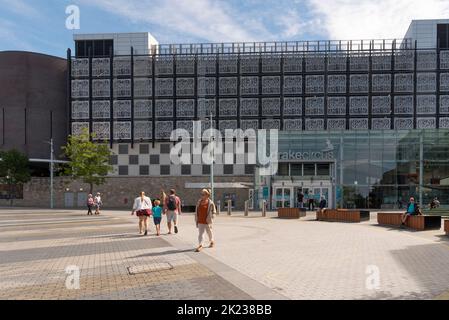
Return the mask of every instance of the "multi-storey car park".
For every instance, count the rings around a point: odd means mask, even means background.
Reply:
[[[279,129],[279,168],[276,176],[260,177],[256,166],[237,160],[231,164],[218,157],[214,166],[217,197],[223,203],[230,198],[240,210],[245,200],[267,200],[271,208],[295,206],[297,192],[311,193],[316,199],[324,195],[332,206],[369,208],[392,208],[413,194],[424,204],[437,195],[443,205],[449,202],[449,20],[413,20],[404,39],[236,43],[160,44],[148,33],[74,35],[75,49],[67,52],[68,83],[67,112],[70,134],[77,134],[86,127],[100,141],[108,143],[114,153],[111,159],[114,170],[105,189],[115,206],[127,205],[123,198],[129,198],[142,188],[145,180],[149,192],[158,193],[160,188],[175,186],[184,197],[186,205],[193,205],[200,188],[208,185],[211,167],[207,164],[197,163],[183,165],[171,164],[169,154],[173,143],[169,138],[173,129],[182,128],[192,132],[194,121],[202,120],[204,130],[210,126],[209,115],[213,115],[213,126],[218,129]]]

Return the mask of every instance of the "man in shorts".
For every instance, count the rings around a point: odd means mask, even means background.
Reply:
[[[164,206],[164,212],[167,216],[167,218],[168,234],[172,234],[172,222],[174,226],[174,232],[178,234],[178,228],[177,224],[178,220],[178,215],[181,214],[181,202],[180,198],[176,195],[176,190],[172,189],[171,188],[169,196],[166,198]]]

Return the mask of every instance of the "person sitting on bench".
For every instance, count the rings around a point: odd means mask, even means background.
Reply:
[[[326,198],[323,196],[322,195],[321,200],[319,204],[319,213],[323,213],[326,208],[327,204]]]
[[[435,197],[431,202],[429,206],[431,210],[432,209],[435,209],[439,207],[440,205],[440,203],[437,197]]]
[[[422,214],[418,204],[416,203],[414,197],[411,197],[409,202],[407,206],[407,210],[402,216],[402,226],[404,226],[409,216],[416,215],[420,215]]]

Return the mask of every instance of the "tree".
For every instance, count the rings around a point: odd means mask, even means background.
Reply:
[[[11,205],[13,205],[13,187],[20,186],[30,181],[31,177],[28,159],[26,155],[14,149],[7,151],[0,151],[0,181],[8,186],[8,192]]]
[[[68,175],[74,180],[81,180],[90,186],[90,193],[93,193],[93,185],[101,185],[105,183],[105,179],[108,174],[113,168],[109,163],[111,153],[107,145],[100,143],[95,143],[90,140],[96,136],[90,134],[86,128],[80,135],[69,136],[67,145],[63,147],[64,155],[68,158],[69,162],[64,169],[64,174]]]

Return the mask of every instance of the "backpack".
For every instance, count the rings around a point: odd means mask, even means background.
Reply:
[[[167,204],[167,208],[172,211],[176,210],[177,209],[176,198],[173,194],[172,196],[169,196]]]

